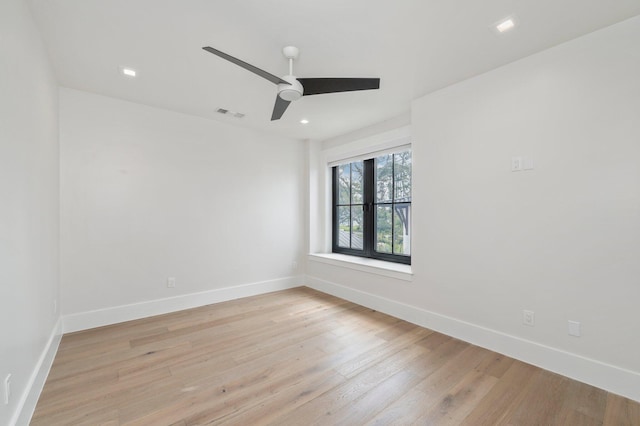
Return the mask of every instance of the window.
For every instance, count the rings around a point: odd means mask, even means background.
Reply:
[[[411,201],[411,173],[412,159],[410,149],[397,153],[381,155],[373,158],[337,165],[332,168],[333,194],[333,252],[409,264],[411,263],[410,233]]]

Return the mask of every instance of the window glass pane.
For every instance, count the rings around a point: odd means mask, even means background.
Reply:
[[[393,244],[393,253],[401,255],[411,255],[410,246],[410,218],[411,204],[405,203],[395,204],[395,210],[393,219],[394,223]]]
[[[394,154],[394,183],[395,187],[394,196],[396,202],[403,201],[411,201],[411,164],[412,162],[411,151],[406,151],[400,153]]]
[[[356,249],[363,250],[363,210],[361,205],[358,206],[353,206],[351,212],[352,227],[351,228],[351,248]]]
[[[362,160],[357,162],[351,163],[351,198],[352,196],[351,204],[362,204],[363,200],[363,172],[364,164]]]
[[[350,248],[350,224],[351,220],[350,215],[350,206],[339,206],[338,209],[338,220],[339,224],[338,235],[338,246],[341,247]]]
[[[376,238],[375,251],[382,253],[392,253],[392,231],[391,227],[392,223],[392,210],[391,206],[376,206],[376,227],[375,234]]]
[[[388,201],[392,201],[393,179],[393,155],[385,155],[376,158],[375,161],[376,194],[376,202]]]
[[[412,179],[412,152],[408,150],[338,165],[333,168],[334,207],[335,220],[333,231],[335,238],[333,245],[334,252],[367,257],[402,263],[411,263],[411,231],[410,227]],[[365,201],[373,203],[365,206]]]
[[[345,164],[338,167],[338,191],[339,195],[338,204],[350,204],[350,192],[351,180],[350,176],[351,164]]]

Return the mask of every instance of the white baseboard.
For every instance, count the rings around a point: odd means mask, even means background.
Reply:
[[[57,352],[62,335],[62,319],[58,318],[45,347],[28,381],[24,392],[21,396],[14,414],[8,425],[28,425],[35,410],[36,405],[43,388]]]
[[[297,276],[230,287],[160,299],[90,311],[67,315],[63,316],[63,327],[64,333],[79,331],[123,322],[202,306],[275,291],[298,287],[304,285],[304,276]]]
[[[322,292],[336,296],[395,317],[505,355],[628,398],[640,402],[640,373],[628,370],[602,362],[497,331],[409,305],[310,276],[306,276],[306,286]]]

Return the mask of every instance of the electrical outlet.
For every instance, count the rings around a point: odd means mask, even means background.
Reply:
[[[292,264],[292,269],[293,271],[297,270],[298,266],[298,262],[297,261],[293,261]]]
[[[523,315],[523,319],[522,317],[523,324],[529,326],[533,327],[535,324],[535,315],[533,311],[528,310],[524,310],[522,311]]]
[[[175,288],[176,284],[176,278],[174,277],[168,277],[167,280],[167,287],[170,288]]]
[[[11,395],[11,374],[8,374],[5,379],[4,382],[4,404],[9,404]]]

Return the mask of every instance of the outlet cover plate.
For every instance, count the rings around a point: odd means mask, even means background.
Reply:
[[[527,310],[523,310],[522,313],[523,314],[522,318],[523,324],[529,326],[533,327],[535,324],[535,315],[533,311]]]
[[[569,320],[568,323],[568,333],[570,336],[579,337],[581,336],[580,323],[581,322]]]

